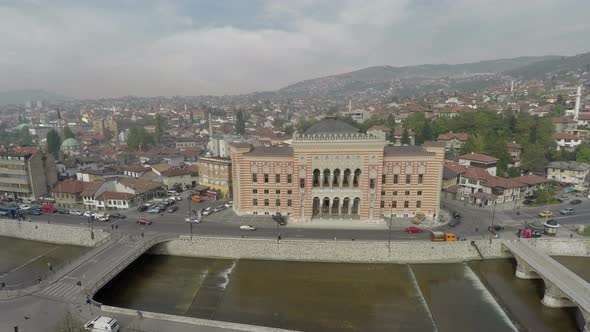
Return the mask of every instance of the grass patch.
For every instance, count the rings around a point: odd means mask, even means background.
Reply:
[[[590,228],[585,228],[583,232],[582,231],[582,235],[587,236],[589,236],[590,238]]]
[[[541,207],[547,205],[556,205],[561,203],[563,203],[555,199],[548,201],[542,202],[535,202],[529,205],[529,206],[536,207]]]

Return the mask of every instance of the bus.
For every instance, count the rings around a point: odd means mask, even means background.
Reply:
[[[215,191],[211,190],[207,190],[205,194],[206,196],[211,197],[216,200],[218,199],[218,193]]]

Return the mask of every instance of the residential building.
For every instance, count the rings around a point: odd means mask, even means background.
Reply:
[[[54,197],[56,207],[73,209],[78,208],[84,208],[84,202],[82,193],[86,190],[88,191],[92,190],[96,190],[103,184],[98,182],[85,182],[77,180],[67,179],[69,180],[59,181],[53,188],[53,199]]]
[[[551,118],[551,122],[553,123],[554,127],[556,133],[573,132],[577,130],[577,121],[572,118],[568,117],[557,117],[555,118]]]
[[[229,158],[230,154],[230,149],[229,144],[235,141],[240,140],[240,136],[222,135],[212,135],[207,145],[207,149],[212,157]]]
[[[15,198],[27,198],[35,200],[42,196],[46,196],[57,181],[57,173],[54,159],[52,155],[43,153],[38,147],[11,147],[0,150],[0,193]]]
[[[398,146],[402,145],[401,141],[403,136],[404,130],[402,127],[401,129],[397,129],[392,133],[392,137],[394,140],[394,145]],[[408,129],[407,132],[408,132],[408,136],[410,141],[408,145],[415,145],[415,142],[416,134],[412,129]]]
[[[189,147],[190,148],[199,146],[199,143],[197,139],[196,138],[192,138],[188,137],[190,138],[178,138],[175,140],[175,144],[176,148],[185,148]]]
[[[414,217],[417,213],[434,219],[439,211],[440,193],[444,148],[436,146],[388,146],[385,133],[381,131],[362,133],[356,128],[344,122],[327,118],[314,125],[303,133],[294,133],[292,146],[253,147],[245,143],[233,143],[231,150],[234,196],[234,210],[239,215],[282,213],[284,215],[291,215],[294,221],[305,222],[330,219],[343,219],[356,220],[360,223],[379,223],[388,217]]]
[[[527,197],[533,195],[536,191],[545,187],[551,181],[541,176],[535,175],[527,175],[518,177],[512,179],[522,184],[521,189],[521,197]]]
[[[559,182],[564,183],[579,185],[585,185],[588,181],[588,175],[590,171],[590,164],[580,162],[570,161],[555,161],[549,163],[546,167],[547,172],[545,177],[550,180],[554,180]]]
[[[522,149],[521,145],[513,141],[514,142],[510,142],[506,143],[506,147],[509,154],[511,158],[511,162],[508,167],[520,167],[520,165]]]
[[[557,150],[573,151],[582,143],[582,139],[577,134],[563,132],[553,133],[552,137],[555,141],[557,145]]]
[[[228,158],[214,157],[200,157],[197,162],[199,173],[199,183],[219,192],[221,197],[225,198],[229,198],[233,196],[233,189],[232,184],[233,180],[232,173],[232,160]]]
[[[477,153],[471,153],[459,156],[459,164],[466,166],[472,166],[485,169],[491,176],[496,176],[497,166],[498,159],[494,157],[483,154]]]
[[[187,188],[196,186],[198,183],[198,174],[195,172],[185,168],[172,168],[165,171],[161,172],[162,179],[162,183],[165,189],[171,189],[176,187]]]
[[[114,119],[110,118],[111,119],[98,119],[93,121],[93,128],[94,132],[99,134],[105,137],[112,138],[118,136],[118,124]]]
[[[441,134],[437,137],[436,141],[445,143],[445,151],[459,151],[468,138],[468,133],[457,133],[449,132],[451,133]]]

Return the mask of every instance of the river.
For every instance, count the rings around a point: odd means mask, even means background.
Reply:
[[[143,255],[96,294],[95,299],[105,304],[135,309],[225,321],[309,331],[434,331],[518,331],[576,331],[579,314],[575,308],[551,309],[541,304],[543,285],[542,280],[519,280],[514,275],[514,260],[502,259],[443,264],[350,264],[192,258],[158,255]],[[590,267],[587,258],[557,257],[558,260],[587,280],[590,276]]]

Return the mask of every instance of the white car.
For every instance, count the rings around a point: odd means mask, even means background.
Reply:
[[[255,227],[248,225],[242,225],[241,227],[240,225],[240,230],[245,231],[255,231],[256,229]]]
[[[95,214],[91,211],[86,211],[84,212],[83,212],[82,216],[87,217],[91,217]]]
[[[207,216],[211,214],[213,211],[211,207],[208,207],[204,209],[202,214],[203,216]]]
[[[187,222],[195,223],[199,223],[202,222],[198,219],[194,217],[192,217],[190,218],[189,217],[185,218],[186,223]]]
[[[116,319],[108,317],[103,316],[99,316],[83,325],[85,330],[93,331],[108,332],[117,332],[121,329]]]
[[[24,211],[30,210],[31,208],[31,206],[24,204],[22,205],[20,205],[19,208]]]
[[[229,208],[233,206],[233,201],[230,201],[226,203],[225,206],[227,208]]]
[[[182,197],[180,196],[176,196],[174,197],[176,201],[181,201],[182,199]]]
[[[83,212],[79,210],[69,210],[69,212],[67,212],[71,215],[73,215],[82,216],[83,214]]]

